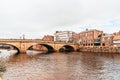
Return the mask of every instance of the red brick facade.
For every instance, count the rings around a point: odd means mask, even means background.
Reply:
[[[95,29],[90,30],[86,29],[87,30],[79,33],[81,44],[84,46],[94,46],[94,39],[98,38],[98,36],[103,32]]]
[[[116,47],[120,47],[120,31],[112,34],[114,35],[113,42],[113,46]]]
[[[113,34],[103,34],[101,38],[101,46],[109,47],[113,46],[113,36],[114,38]]]
[[[42,39],[44,41],[54,41],[54,36],[49,35],[45,35]]]
[[[80,35],[74,32],[73,35],[73,42],[77,42],[77,44],[80,38]]]

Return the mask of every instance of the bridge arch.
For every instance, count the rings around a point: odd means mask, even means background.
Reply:
[[[32,50],[33,46],[36,45],[41,45],[47,48],[48,52],[49,53],[54,52],[54,48],[50,45],[46,44],[33,44],[35,45],[31,45],[30,48],[29,46],[27,50]]]
[[[17,53],[16,54],[20,53],[20,52],[19,48],[14,45],[10,44],[2,43],[0,43],[0,45],[5,45],[3,46],[9,45],[10,47],[8,48],[13,47],[11,48],[17,50]]]
[[[69,45],[66,45],[62,46],[59,50],[59,52],[71,52],[75,51],[74,47],[73,47]]]

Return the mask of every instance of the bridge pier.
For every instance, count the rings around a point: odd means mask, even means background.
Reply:
[[[21,50],[17,53],[26,53],[26,50]]]

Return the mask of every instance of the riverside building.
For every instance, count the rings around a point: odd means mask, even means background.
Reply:
[[[70,31],[56,31],[54,35],[54,41],[59,42],[73,42],[73,36],[74,32]]]
[[[118,32],[113,33],[114,36],[113,41],[113,46],[116,47],[120,47],[120,31]]]
[[[42,41],[54,41],[54,36],[50,35],[45,35],[42,39]]]
[[[101,37],[101,46],[110,47],[114,46],[113,45],[113,38],[114,38],[113,34],[103,34]]]
[[[86,30],[79,33],[80,38],[79,38],[81,45],[86,46],[94,46],[95,45],[94,40],[98,38],[98,37],[104,32],[99,30],[93,29],[89,29],[91,30],[86,29]]]

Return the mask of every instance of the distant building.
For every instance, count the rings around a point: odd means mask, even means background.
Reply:
[[[120,35],[114,35],[113,42],[113,46],[116,47],[120,47]]]
[[[95,43],[95,39],[96,39],[104,32],[99,30],[94,29],[88,30],[87,28],[86,30],[79,33],[79,38],[80,36],[79,40],[81,45],[82,44],[84,46],[94,46],[95,45],[94,41]],[[98,39],[98,41],[99,41],[99,40]],[[99,44],[100,44],[100,43],[99,42]]]
[[[113,46],[113,35],[111,34],[103,34],[101,38],[101,46],[105,46],[108,47]]]
[[[54,41],[63,42],[73,42],[73,32],[71,31],[56,31],[54,35]]]
[[[118,32],[113,33],[114,36],[113,41],[113,46],[116,47],[120,47],[120,31]]]
[[[78,43],[79,43],[79,39],[80,37],[78,33],[73,32],[73,42]]]
[[[114,32],[113,35],[120,35],[120,31],[116,32]]]
[[[45,35],[42,39],[42,41],[54,41],[54,36],[49,35]]]

